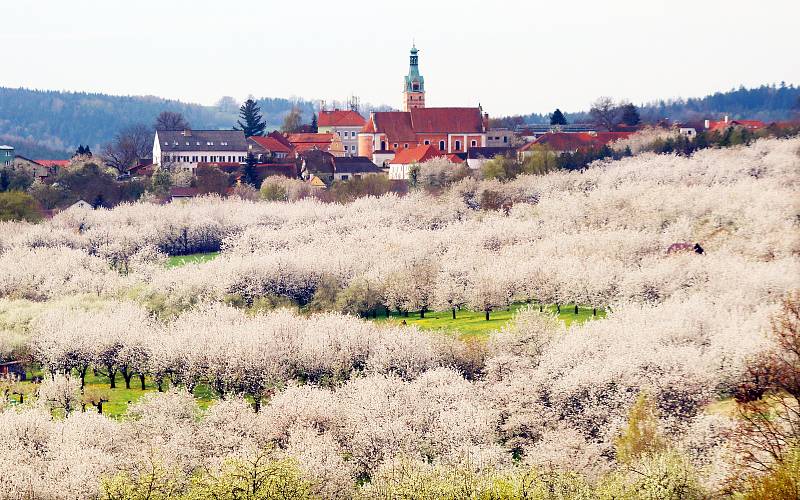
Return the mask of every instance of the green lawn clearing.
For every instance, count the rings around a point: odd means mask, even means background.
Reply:
[[[148,376],[145,380],[145,390],[141,389],[140,379],[136,376],[131,379],[131,388],[127,389],[123,378],[119,373],[116,378],[116,388],[110,390],[110,382],[107,376],[99,374],[95,375],[91,368],[87,373],[85,381],[85,392],[100,390],[109,401],[103,403],[103,414],[112,417],[118,417],[124,414],[130,404],[139,400],[145,393],[157,391],[157,387]],[[194,391],[195,398],[201,408],[207,408],[216,399],[216,395],[205,384],[198,384]],[[32,378],[46,376],[39,368],[28,369],[26,382],[21,382],[26,391],[25,401],[34,400],[37,384],[31,382]],[[87,403],[87,411],[96,411],[95,407]],[[163,386],[164,390],[168,389],[169,383],[165,382]],[[18,396],[14,395],[12,399],[18,400]]]
[[[170,256],[167,261],[167,268],[179,267],[187,264],[198,263],[204,263],[212,260],[218,256],[221,252],[208,252],[206,253],[201,253],[186,255],[174,256]]]
[[[526,305],[523,304],[515,304],[507,309],[491,311],[489,322],[485,320],[485,313],[465,310],[457,311],[455,320],[452,319],[452,311],[425,312],[425,318],[420,318],[419,312],[409,313],[408,317],[398,315],[396,312],[391,313],[389,319],[384,315],[372,320],[379,322],[391,321],[393,323],[400,324],[405,320],[407,325],[413,325],[426,330],[437,330],[456,331],[461,334],[461,338],[478,337],[484,337],[494,330],[498,330],[512,320],[515,312]],[[605,311],[598,309],[597,316],[593,316],[593,309],[579,307],[577,316],[574,312],[574,305],[562,305],[560,315],[555,305],[544,306],[544,311],[556,314],[568,327],[573,321],[583,322],[593,318],[605,318]]]

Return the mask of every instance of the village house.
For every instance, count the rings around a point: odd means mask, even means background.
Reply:
[[[7,167],[12,165],[14,158],[14,147],[7,145],[0,145],[0,167]]]
[[[410,178],[411,169],[416,165],[420,164],[432,159],[442,157],[447,158],[450,162],[455,164],[464,162],[460,158],[454,155],[449,155],[432,145],[420,145],[406,149],[402,149],[397,152],[394,157],[389,163],[389,180],[406,180]]]
[[[55,169],[43,164],[36,160],[29,159],[20,155],[16,155],[13,160],[12,166],[16,169],[23,169],[31,173],[35,179],[42,180],[55,173]]]
[[[345,181],[352,179],[356,179],[371,175],[385,175],[384,170],[372,162],[369,158],[356,156],[350,156],[346,157],[334,157],[334,180]]]
[[[266,136],[253,136],[247,138],[248,150],[258,161],[263,163],[275,161],[282,162],[295,159],[295,150],[291,143],[283,137],[280,133],[276,131]]]
[[[294,147],[297,153],[313,150],[317,150],[327,152],[335,156],[345,156],[344,146],[341,137],[333,133],[295,133],[287,135],[287,139]]]
[[[730,127],[741,127],[751,131],[755,131],[766,127],[767,125],[763,121],[757,120],[731,120],[729,115],[725,115],[723,119],[724,120],[714,121],[707,119],[704,122],[704,129],[710,132],[719,131],[721,132]]]
[[[318,132],[335,134],[341,138],[344,151],[346,156],[356,156],[358,153],[358,134],[365,124],[365,120],[357,111],[351,110],[341,110],[335,109],[331,111],[325,110],[321,110],[318,116]]]
[[[515,149],[510,147],[480,147],[476,148],[471,148],[467,153],[467,157],[466,162],[470,169],[474,170],[478,170],[488,161],[493,159],[498,156],[502,156],[513,157],[515,154]]]
[[[573,154],[579,151],[586,151],[595,149],[599,149],[616,141],[628,138],[634,132],[583,132],[577,133],[551,132],[541,136],[534,141],[526,144],[518,149],[518,156],[521,161],[532,154],[536,145],[546,146],[550,151],[558,155],[569,154]]]
[[[244,163],[248,150],[248,144],[243,132],[238,130],[191,130],[187,129],[179,131],[156,131],[154,140],[152,161],[156,165],[176,169],[185,169],[193,172],[199,163]]]

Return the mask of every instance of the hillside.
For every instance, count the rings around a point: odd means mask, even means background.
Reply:
[[[0,87],[0,142],[9,143],[15,146],[19,155],[54,158],[65,157],[80,144],[88,144],[96,151],[122,127],[136,123],[152,124],[158,113],[165,110],[181,112],[193,127],[214,129],[229,128],[235,124],[238,110],[235,104],[216,106],[207,106],[150,96],[116,96],[104,94],[16,89]],[[295,103],[293,100],[278,98],[259,98],[259,103],[269,127],[279,127],[283,117]],[[310,116],[315,104],[310,101],[297,102],[306,115]]]
[[[767,122],[794,119],[800,112],[800,87],[781,83],[781,85],[765,85],[749,89],[742,87],[724,92],[718,92],[702,97],[682,99],[659,100],[639,105],[642,118],[649,121],[655,121],[665,118],[678,121],[683,121],[711,117],[718,117],[726,114],[735,119],[757,119]],[[549,123],[549,115],[545,113],[530,113],[521,117],[525,123]],[[564,113],[570,123],[584,121],[589,119],[587,110]]]

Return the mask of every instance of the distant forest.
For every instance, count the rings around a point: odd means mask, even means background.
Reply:
[[[661,100],[639,105],[640,116],[646,121],[656,121],[666,118],[679,121],[695,120],[707,117],[720,117],[727,114],[733,119],[755,119],[767,122],[794,119],[800,115],[800,87],[782,82],[778,85],[772,84],[749,89],[742,87],[725,92],[718,92],[704,97],[672,100]],[[525,123],[549,123],[549,114],[533,113],[521,116]],[[570,123],[589,120],[588,112],[563,113]]]
[[[18,154],[28,157],[52,159],[68,158],[78,145],[87,144],[95,151],[99,151],[101,145],[107,142],[124,126],[139,123],[152,125],[157,115],[162,111],[173,111],[182,113],[194,129],[229,129],[236,123],[239,104],[233,98],[224,97],[214,106],[206,106],[149,96],[115,96],[103,94],[17,89],[0,87],[0,143],[7,143],[14,146]],[[301,109],[304,119],[309,120],[316,107],[314,101],[295,100],[276,98],[259,98],[259,105],[269,128],[279,128],[285,114],[296,105]]]
[[[14,145],[18,154],[29,157],[55,159],[68,158],[78,145],[87,144],[96,152],[122,128],[135,123],[150,125],[161,111],[181,112],[195,129],[228,129],[236,123],[239,103],[231,97],[223,97],[213,107],[148,96],[115,96],[103,94],[17,89],[0,87],[0,142]],[[743,87],[699,98],[657,101],[640,106],[640,115],[647,121],[669,118],[675,120],[688,120],[729,114],[733,118],[748,118],[769,121],[790,119],[800,113],[800,86],[780,84],[748,89]],[[309,122],[316,107],[316,101],[261,97],[258,101],[269,129],[279,128],[285,115],[296,105],[300,108],[305,121]],[[526,123],[547,123],[550,115],[534,113],[521,116]],[[589,119],[585,111],[564,114],[570,123]],[[373,109],[384,110],[390,109],[382,105]],[[371,106],[365,105],[365,113]]]

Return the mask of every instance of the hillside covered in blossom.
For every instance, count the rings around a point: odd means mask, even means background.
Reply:
[[[800,388],[800,139],[760,140],[749,146],[702,150],[689,157],[648,153],[592,165],[586,170],[522,176],[507,182],[464,179],[440,193],[362,198],[344,205],[317,201],[259,202],[211,197],[163,205],[136,203],[105,210],[70,209],[41,224],[0,222],[0,360],[22,360],[42,381],[0,381],[0,498],[239,498],[223,492],[250,491],[256,482],[270,494],[240,498],[696,498],[733,496],[768,498],[800,473]],[[487,316],[515,304],[520,308],[504,328],[478,339],[372,319],[386,311],[479,311]],[[100,414],[104,394],[80,389],[98,373],[125,387],[148,389],[120,415]],[[568,326],[541,306],[571,304],[604,313]],[[220,251],[214,260],[175,267],[165,266],[168,256]],[[510,201],[499,208],[488,202],[499,196]]]

